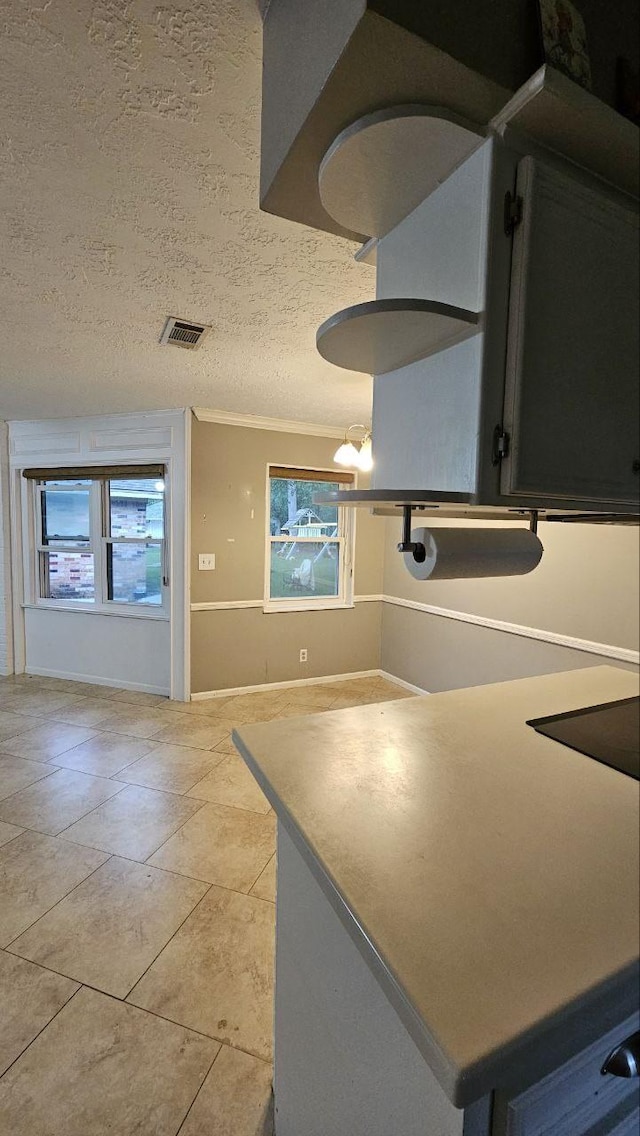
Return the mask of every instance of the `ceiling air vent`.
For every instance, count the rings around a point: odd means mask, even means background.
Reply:
[[[210,330],[211,326],[190,322],[174,317],[168,317],[160,339],[160,344],[168,344],[189,349],[197,349]]]

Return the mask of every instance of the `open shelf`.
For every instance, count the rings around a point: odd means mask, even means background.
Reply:
[[[345,309],[328,318],[318,329],[316,340],[318,351],[326,360],[344,369],[376,375],[393,371],[447,348],[479,331],[479,313],[432,301],[412,298],[395,298],[362,303]]]
[[[639,159],[640,131],[632,122],[555,69],[545,65],[537,71],[492,120],[491,127],[499,133],[510,127],[523,131],[542,144],[600,176],[625,192],[637,195],[639,190]]]
[[[429,515],[453,518],[480,520],[495,519],[521,521],[535,513],[540,520],[563,523],[589,523],[607,525],[640,526],[640,515],[631,513],[619,513],[588,511],[578,508],[568,509],[518,505],[480,505],[475,503],[474,495],[460,492],[407,489],[332,490],[314,494],[313,501],[317,504],[340,504],[345,506],[367,508],[385,515],[400,515],[400,511],[408,505],[425,516]]]
[[[320,198],[327,213],[343,227],[370,238],[384,236],[419,205],[483,141],[484,129],[441,107],[410,104],[386,108],[364,116],[353,123],[339,134],[323,158],[318,174]]]
[[[364,490],[335,490],[314,494],[314,503],[333,504],[337,503],[353,506],[396,506],[400,508],[408,504],[418,508],[429,506],[436,508],[449,505],[456,507],[470,505],[473,499],[471,494],[447,491],[404,490],[400,489],[378,490],[374,489]]]

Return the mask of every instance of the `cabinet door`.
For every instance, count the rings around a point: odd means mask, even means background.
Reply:
[[[506,379],[505,425],[511,439],[510,454],[503,463],[501,490],[505,494],[579,500],[613,505],[632,502],[638,493],[638,376],[639,354],[638,287],[638,215],[602,193],[587,188],[580,182],[527,156],[518,166],[517,191],[523,202],[522,220],[515,229],[511,280]]]
[[[508,1100],[499,1096],[496,1103],[493,1136],[620,1136],[637,1135],[640,1118],[638,1080],[601,1075],[601,1067],[609,1052],[638,1028],[638,1018],[636,1014],[519,1095]]]

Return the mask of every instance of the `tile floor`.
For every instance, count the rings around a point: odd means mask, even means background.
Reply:
[[[272,992],[275,883],[275,815],[235,750],[229,734],[236,725],[409,696],[404,690],[378,677],[181,704],[156,696],[58,680],[21,676],[0,680],[0,1135],[25,1136],[261,1136],[271,1135]]]

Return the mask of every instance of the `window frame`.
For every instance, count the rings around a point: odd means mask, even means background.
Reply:
[[[108,474],[99,478],[89,478],[89,543],[87,549],[61,545],[51,546],[44,543],[42,501],[47,478],[28,482],[30,493],[30,513],[33,520],[33,538],[31,548],[32,605],[39,608],[99,614],[118,615],[145,619],[170,620],[170,582],[168,577],[170,501],[168,474],[164,473],[165,486],[163,500],[163,538],[113,538],[110,532],[111,525],[109,483],[112,479]],[[134,603],[109,598],[108,545],[128,543],[138,545],[159,545],[161,552],[161,602],[157,604]],[[93,555],[94,573],[94,600],[50,598],[45,595],[44,556],[52,551],[89,553]],[[144,470],[142,466],[140,478],[144,479]],[[50,480],[56,480],[53,469]],[[123,480],[115,474],[114,480]],[[71,487],[63,491],[73,492]]]
[[[263,613],[303,612],[336,609],[354,608],[353,592],[355,555],[355,510],[337,505],[338,531],[336,537],[327,538],[339,545],[339,587],[337,596],[280,597],[272,598],[270,590],[271,580],[271,551],[273,543],[285,543],[292,538],[272,536],[270,531],[271,511],[271,468],[289,469],[321,475],[316,480],[322,480],[322,473],[337,474],[337,469],[317,466],[309,467],[298,464],[292,465],[270,461],[266,467],[264,582]],[[352,474],[348,483],[333,483],[338,488],[355,488],[357,483],[356,476]],[[296,543],[319,544],[319,537],[298,537]],[[291,480],[303,480],[298,477]]]

